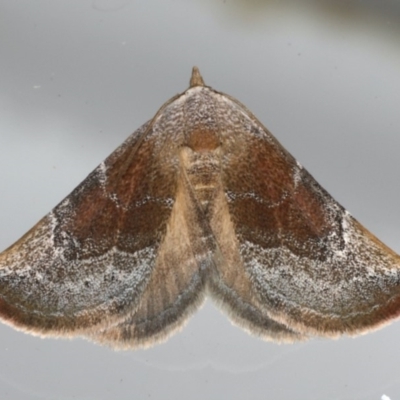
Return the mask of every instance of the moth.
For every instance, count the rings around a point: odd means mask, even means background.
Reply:
[[[188,90],[167,101],[151,120],[137,130],[103,162],[68,196],[18,241],[0,254],[0,317],[2,321],[24,331],[43,336],[83,336],[97,342],[120,348],[145,347],[164,340],[182,326],[208,295],[225,311],[234,323],[265,339],[293,342],[314,336],[335,337],[344,334],[355,335],[381,326],[400,314],[400,257],[375,237],[334,200],[251,113],[238,101],[205,85],[199,71],[195,66]]]

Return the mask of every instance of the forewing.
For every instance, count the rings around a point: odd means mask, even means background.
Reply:
[[[262,310],[271,318],[291,329],[305,335],[311,334],[333,336],[343,333],[358,333],[377,326],[398,315],[400,304],[400,257],[383,244],[346,212],[241,104],[226,96],[216,94],[217,109],[223,146],[222,182],[227,208],[234,235],[230,246],[238,255],[238,259],[230,262],[231,274],[245,274],[249,288],[242,289],[243,293],[252,292]],[[220,247],[225,247],[221,242],[230,236],[226,234],[220,241]],[[224,216],[218,220],[228,220],[228,215]],[[231,282],[230,287],[237,291]]]
[[[179,134],[174,131],[170,116],[173,106],[166,106],[152,121],[139,129],[103,163],[84,180],[72,193],[17,242],[0,255],[0,317],[5,321],[20,328],[43,334],[69,334],[82,332],[94,326],[106,326],[125,318],[127,314],[138,306],[140,295],[145,289],[157,262],[158,249],[166,234],[167,226],[174,205],[177,185],[177,166],[176,145],[179,141]]]

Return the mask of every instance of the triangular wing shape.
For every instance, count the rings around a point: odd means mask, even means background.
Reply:
[[[211,258],[202,240],[203,228],[195,226],[196,210],[184,193],[181,176],[178,147],[184,138],[183,129],[176,129],[176,124],[183,123],[183,112],[181,104],[172,101],[165,104],[152,120],[136,131],[64,200],[16,243],[0,254],[0,317],[6,322],[18,328],[42,335],[75,335],[102,336],[104,331],[132,317],[151,319],[171,305],[185,291],[185,301],[178,306],[179,315],[173,317],[169,314],[159,321],[155,333],[183,322],[181,315],[199,306],[204,295],[204,282],[198,266]],[[132,339],[132,346],[145,342],[154,332],[149,328]],[[190,225],[180,231],[178,225],[185,222]]]
[[[245,275],[248,281],[245,293],[252,293],[256,298],[260,307],[269,317],[295,331],[305,335],[336,336],[343,333],[356,334],[377,327],[400,314],[400,257],[376,238],[335,201],[313,178],[279,143],[245,107],[229,96],[216,93],[213,99],[220,123],[219,129],[223,152],[221,171],[221,178],[224,195],[217,210],[211,224],[223,253],[223,258],[233,261],[218,264],[223,277]],[[223,291],[216,289],[215,293],[220,300],[225,298]],[[230,227],[224,232],[218,231],[220,225]],[[223,283],[229,287],[234,287],[224,278]],[[222,284],[217,282],[214,287],[218,288]]]
[[[194,68],[190,89],[166,103],[151,121],[141,127],[49,214],[12,246],[0,254],[0,319],[14,326],[41,335],[85,335],[97,341],[119,347],[146,346],[165,339],[182,325],[188,317],[202,303],[206,290],[237,324],[262,337],[282,341],[302,340],[312,335],[331,336],[360,333],[379,326],[400,314],[400,257],[378,240],[343,209],[279,143],[246,108],[234,99],[205,86],[198,70]]]

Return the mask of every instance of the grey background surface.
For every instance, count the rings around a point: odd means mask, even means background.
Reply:
[[[63,198],[134,130],[154,115],[164,101],[187,88],[192,65],[198,65],[207,84],[236,98],[247,106],[334,197],[385,243],[400,253],[400,158],[400,2],[386,0],[372,1],[150,0],[67,0],[6,1],[0,0],[0,249],[7,248]],[[72,340],[38,339],[0,324],[0,399],[371,399],[400,399],[400,322],[356,339],[345,338],[335,341],[316,339],[302,344],[282,345],[261,341],[234,326],[208,301],[182,331],[166,343],[147,350],[116,352],[79,339]]]

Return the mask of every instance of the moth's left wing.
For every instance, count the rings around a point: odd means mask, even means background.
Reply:
[[[155,137],[152,124],[147,123],[140,128],[96,169],[67,197],[17,242],[0,254],[0,318],[11,325],[34,333],[67,335],[81,333],[94,326],[107,324],[122,317],[137,304],[140,294],[146,285],[154,267],[159,244],[165,234],[166,226],[174,202],[176,175],[172,166],[160,165],[157,159],[163,147],[163,137]],[[160,188],[152,181],[157,178],[161,179],[168,185]],[[145,219],[148,213],[157,216],[150,221]]]
[[[168,226],[176,199],[178,167],[176,148],[183,135],[174,125],[182,116],[172,98],[152,120],[140,128],[93,172],[64,200],[16,243],[0,254],[0,318],[10,324],[33,333],[64,335],[80,334],[114,324],[123,319],[139,305],[140,298],[159,263],[159,249],[167,234]],[[173,267],[168,260],[163,263]]]

